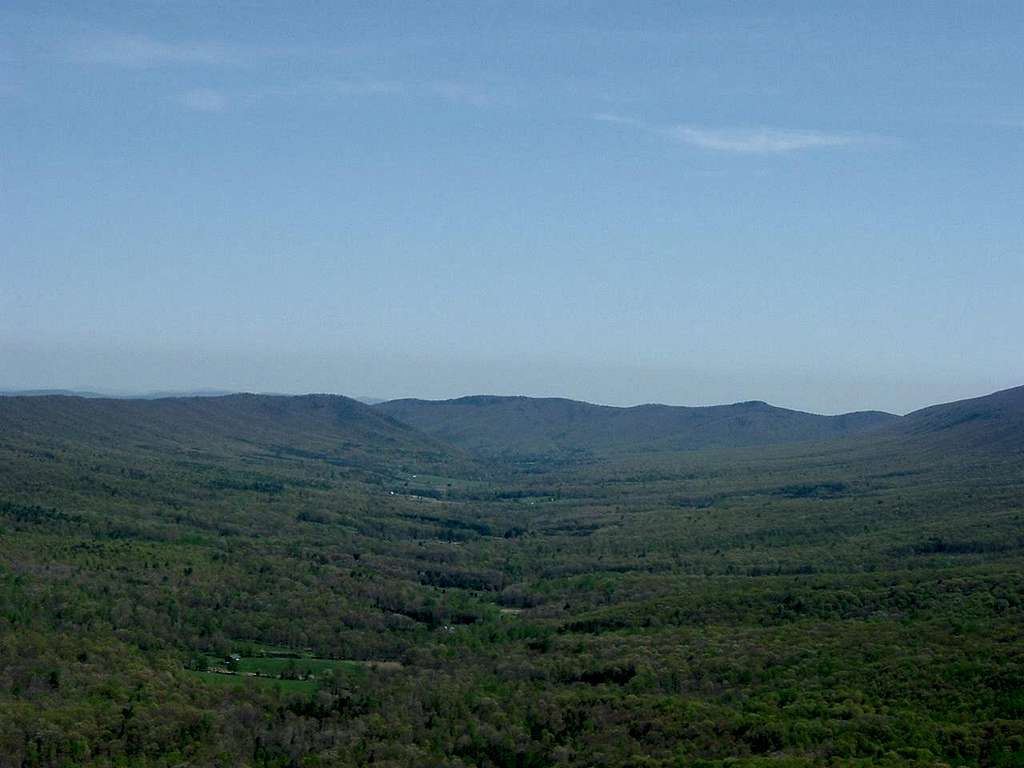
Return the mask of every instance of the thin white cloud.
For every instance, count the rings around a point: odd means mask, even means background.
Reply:
[[[176,40],[112,29],[93,29],[79,34],[68,33],[48,40],[41,46],[47,58],[78,64],[106,65],[130,68],[142,68],[177,65],[223,65],[248,66],[271,60],[298,60],[331,63],[361,56],[380,55],[381,45],[320,46],[278,45],[211,39]],[[414,39],[398,38],[387,43],[394,46],[413,44]]]
[[[251,100],[271,98],[313,97],[323,99],[342,97],[404,97],[414,99],[434,99],[457,105],[485,108],[508,101],[503,96],[472,84],[452,81],[410,81],[383,79],[352,79],[301,83],[264,88],[251,94]]]
[[[634,127],[701,149],[713,151],[746,154],[778,154],[812,149],[841,147],[863,142],[866,137],[855,133],[771,127],[737,128],[710,127],[690,124],[656,125],[634,118],[608,113],[599,113],[592,116],[596,121]]]
[[[177,100],[182,107],[192,111],[214,113],[223,111],[227,104],[225,97],[217,90],[206,88],[201,88],[188,91],[180,95]]]
[[[67,46],[65,53],[70,60],[79,63],[102,64],[126,67],[148,67],[173,64],[223,64],[231,59],[225,46],[214,43],[192,42],[164,42],[145,35],[116,32],[100,32],[80,37]]]
[[[355,96],[397,96],[406,92],[406,83],[394,80],[327,80],[263,88],[251,94],[251,99],[273,98]]]
[[[358,48],[307,48],[269,47],[213,41],[188,41],[160,39],[147,35],[111,30],[97,30],[55,43],[48,54],[66,62],[127,68],[150,68],[172,66],[248,66],[271,59],[294,59],[331,60],[352,55]],[[264,98],[313,96],[320,97],[403,96],[441,100],[451,104],[483,108],[510,101],[508,94],[472,83],[453,80],[400,80],[373,78],[350,78],[278,85],[255,89],[239,96],[234,101],[257,101]],[[214,98],[209,92],[197,91],[178,98],[184,107],[205,111],[219,111],[225,107],[223,97]]]
[[[783,153],[818,148],[847,146],[860,140],[856,135],[845,133],[837,133],[803,129],[791,129],[764,127],[751,129],[733,128],[709,128],[687,125],[665,127],[661,131],[668,137],[699,148],[719,151],[741,153]]]
[[[357,96],[362,95],[381,95],[385,96],[392,95],[401,95],[405,90],[405,86],[402,82],[390,80],[364,80],[362,81],[337,81],[328,85],[328,89],[337,94]]]
[[[430,94],[450,103],[478,107],[487,107],[493,105],[498,100],[495,94],[491,92],[467,83],[452,81],[434,81],[426,88]]]
[[[312,98],[319,100],[370,98],[374,97],[442,100],[454,104],[483,108],[499,102],[485,92],[476,90],[471,86],[447,82],[442,84],[437,82],[407,82],[396,80],[367,79],[363,80],[330,80],[282,85],[235,93],[230,101],[234,104],[249,105],[275,99]],[[181,93],[174,100],[181,106],[192,111],[221,112],[228,106],[228,99],[222,92],[208,88],[198,88]]]
[[[634,126],[641,128],[648,129],[648,126],[641,121],[634,118],[622,116],[612,113],[597,113],[592,116],[594,120],[613,124]]]

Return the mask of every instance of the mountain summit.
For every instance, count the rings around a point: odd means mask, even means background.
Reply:
[[[480,456],[552,454],[593,455],[644,450],[683,450],[742,447],[836,438],[855,434],[898,421],[899,416],[875,411],[826,416],[775,407],[760,401],[705,407],[686,407],[651,404],[622,408],[558,398],[533,398],[518,396],[473,396],[437,401],[410,399],[393,400],[374,406],[377,410],[437,438]]]

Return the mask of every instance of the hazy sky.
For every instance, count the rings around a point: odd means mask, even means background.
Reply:
[[[19,2],[0,4],[0,387],[80,387],[137,390],[213,387],[262,391],[330,391],[356,395],[442,397],[481,392],[560,395],[616,404],[656,401],[696,405],[752,399],[825,412],[871,407],[899,411],[1024,383],[1024,2],[927,2],[827,3],[493,3]]]

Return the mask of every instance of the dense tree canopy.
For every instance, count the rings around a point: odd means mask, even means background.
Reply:
[[[49,416],[29,409],[4,422],[0,442],[0,765],[21,766],[411,766],[1024,765],[1024,456],[1016,449],[960,451],[922,435],[706,452],[642,451],[603,461],[478,462],[384,421],[361,421],[358,438],[272,426],[276,417],[261,415],[258,429],[246,433],[244,413],[224,428],[182,427],[178,411],[145,422],[81,415],[64,402],[61,429],[47,428]]]

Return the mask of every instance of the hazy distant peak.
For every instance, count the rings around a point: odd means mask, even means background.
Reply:
[[[560,398],[533,398],[521,396],[475,395],[440,401],[405,399],[381,403],[376,408],[439,439],[478,454],[605,454],[610,452],[740,447],[842,437],[889,423],[899,417],[879,412],[825,416],[774,407],[760,400],[725,405],[693,407],[648,404],[629,407],[604,406]]]

